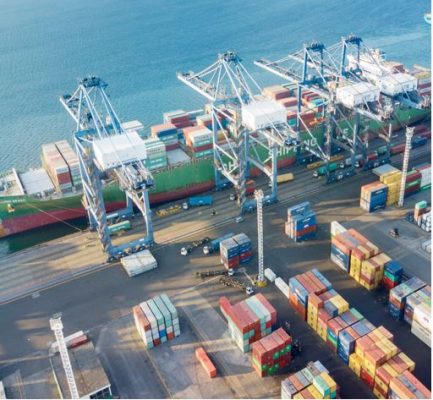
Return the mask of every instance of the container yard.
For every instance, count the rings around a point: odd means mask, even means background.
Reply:
[[[42,145],[42,168],[0,175],[0,236],[8,236],[81,217],[88,219],[88,229],[11,254],[0,260],[0,398],[282,398],[287,399],[384,398],[431,398],[431,181],[430,70],[386,60],[382,51],[368,48],[358,36],[348,34],[331,48],[343,50],[341,62],[317,42],[274,62],[260,57],[253,64],[286,82],[261,88],[236,52],[219,53],[216,61],[198,72],[178,72],[176,78],[205,99],[202,109],[165,111],[160,122],[149,126],[137,120],[121,122],[104,80],[98,76],[79,78],[77,89],[61,96],[59,101],[78,127],[71,138]],[[322,57],[299,57],[319,52]]]

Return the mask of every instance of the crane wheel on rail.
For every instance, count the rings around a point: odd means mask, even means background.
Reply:
[[[258,278],[258,276],[256,275],[253,280],[255,286],[262,288],[266,287],[267,285],[267,279],[262,280],[264,281],[259,281]]]

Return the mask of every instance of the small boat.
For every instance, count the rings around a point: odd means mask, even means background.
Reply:
[[[424,17],[425,22],[428,22],[426,23],[431,24],[431,13],[426,13],[425,12]]]

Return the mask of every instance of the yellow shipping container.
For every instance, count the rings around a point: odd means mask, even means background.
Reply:
[[[359,378],[361,369],[362,361],[361,357],[357,354],[356,353],[352,353],[349,357],[349,367]]]
[[[376,375],[375,378],[375,383],[382,391],[387,392],[388,392],[388,385]],[[397,371],[391,367],[388,363],[386,363],[381,367],[384,368],[393,378],[399,375]]]
[[[318,320],[316,330],[317,334],[326,342],[327,338],[327,327],[326,323],[322,323],[321,320]]]
[[[295,394],[293,398],[296,399],[304,399],[304,398],[300,393],[296,393],[298,394]]]
[[[322,396],[315,386],[313,384],[309,386],[308,385],[307,389],[312,395],[314,399],[322,399]]]
[[[328,385],[330,389],[331,393],[337,390],[337,385],[336,383],[329,374],[324,372],[324,373],[321,374],[322,377]]]
[[[415,368],[415,362],[406,355],[405,353],[401,352],[400,354],[399,352],[399,357],[404,361],[407,366],[408,364],[408,370],[412,372]]]

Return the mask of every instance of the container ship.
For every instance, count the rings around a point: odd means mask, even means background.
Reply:
[[[14,169],[0,174],[0,238],[59,222],[85,217],[86,212],[82,202],[82,189],[77,155],[66,139],[58,142],[43,145],[41,151],[42,167],[21,172]],[[180,110],[164,113],[162,123],[151,127],[147,133],[140,121],[132,121],[122,124],[126,132],[137,132],[144,140],[147,155],[146,164],[153,174],[155,184],[150,193],[150,204],[155,205],[211,190],[214,186],[213,146],[212,121],[209,104],[203,110],[187,112]],[[323,144],[325,128],[321,100],[313,93],[304,91],[302,101],[302,118],[313,134],[314,140],[305,133],[301,138],[311,147]],[[280,103],[287,109],[287,123],[292,126],[296,125],[297,109],[297,101],[295,87],[290,85],[275,85],[264,89],[261,95]],[[388,61],[390,72],[408,72],[417,78],[419,95],[431,97],[431,71],[418,65],[407,71],[401,63]],[[431,107],[424,109],[411,109],[400,105],[395,111],[395,119],[391,121],[394,130],[417,122],[430,116]],[[107,212],[112,212],[125,206],[124,194],[115,182],[106,181],[104,187],[104,195]],[[279,169],[295,164],[295,155],[292,149],[280,149],[278,160]],[[373,134],[384,128],[383,124],[369,120],[368,132]],[[269,157],[263,146],[257,146],[260,159],[265,160]],[[249,170],[251,178],[260,175],[259,169],[253,168]],[[218,137],[219,144],[229,145],[220,131]],[[222,120],[222,126],[229,131],[230,127]]]

